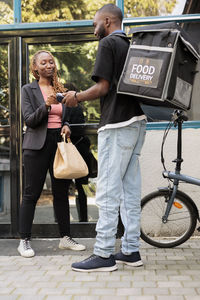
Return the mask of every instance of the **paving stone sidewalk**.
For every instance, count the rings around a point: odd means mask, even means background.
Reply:
[[[71,270],[71,263],[85,258],[92,253],[94,239],[77,239],[77,241],[87,245],[87,250],[82,252],[75,252],[58,249],[58,239],[34,239],[31,244],[36,252],[35,258],[23,258],[19,256],[16,250],[18,244],[18,240],[0,240],[0,300],[90,300],[178,300],[200,300],[200,238],[191,238],[190,240],[177,248],[167,249],[163,249],[155,248],[141,241],[141,255],[144,262],[144,266],[139,268],[134,268],[119,265],[118,271],[112,272],[79,273]],[[116,250],[118,251],[120,246],[120,242],[118,239]]]

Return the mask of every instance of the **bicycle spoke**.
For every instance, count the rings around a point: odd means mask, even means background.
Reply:
[[[177,192],[175,201],[180,204],[178,207],[173,205],[172,207],[166,223],[163,223],[162,218],[164,216],[167,206],[168,192],[165,193],[161,192],[154,192],[152,197],[146,198],[145,204],[142,202],[141,226],[141,235],[144,240],[153,245],[161,246],[162,247],[166,245],[166,247],[172,244],[178,244],[184,239],[189,237],[190,233],[194,231],[194,222],[192,216],[192,208],[186,201],[186,200],[181,198]]]

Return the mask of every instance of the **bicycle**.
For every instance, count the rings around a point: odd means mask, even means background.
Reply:
[[[199,213],[196,205],[189,195],[179,190],[178,191],[179,181],[200,186],[200,179],[181,174],[181,165],[183,161],[182,156],[182,123],[187,120],[187,117],[183,111],[175,110],[173,114],[172,119],[169,123],[164,133],[161,149],[161,160],[163,164],[164,170],[162,173],[163,177],[167,179],[169,183],[167,187],[161,188],[145,196],[141,201],[141,238],[150,245],[162,248],[169,248],[177,246],[188,240],[194,232],[197,224],[197,220],[200,221]],[[176,159],[172,161],[175,162],[175,172],[167,171],[164,164],[163,149],[168,132],[173,125],[178,126],[177,149]],[[200,232],[200,226],[196,229]]]

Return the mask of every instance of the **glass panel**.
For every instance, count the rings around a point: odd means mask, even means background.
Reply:
[[[14,18],[13,5],[13,0],[0,0],[0,24],[10,24],[14,22]]]
[[[98,211],[97,207],[95,203],[96,185],[96,182],[97,178],[89,178],[88,180],[88,184],[83,184],[82,186],[84,194],[85,192],[85,197],[82,192],[81,187],[78,180],[73,181],[72,186],[71,184],[72,189],[70,191],[69,197],[70,205],[70,209],[71,221],[84,221],[93,222],[97,221],[98,217]],[[90,142],[91,144],[90,148],[92,153],[97,160],[97,135],[89,135]],[[85,200],[86,197],[86,202]]]
[[[70,222],[96,222],[98,218],[98,209],[95,203],[96,186],[96,182],[97,178],[89,178],[87,184],[80,184],[78,180],[72,180],[69,189],[68,195],[70,207]],[[36,209],[34,220],[34,224],[49,224],[57,222],[53,209],[53,198],[51,190],[51,180],[48,172],[43,191],[37,204]],[[97,158],[97,135],[89,135],[89,137],[91,144],[90,148],[95,158]]]
[[[93,19],[96,12],[99,8],[105,4],[111,3],[115,3],[115,0],[103,0],[99,1],[91,0],[78,0],[74,1],[64,0],[53,0],[55,1],[49,0],[21,0],[22,14],[22,22],[41,22],[58,21],[84,20],[88,20]]]
[[[96,53],[98,42],[94,41],[92,42],[78,42],[62,44],[47,44],[33,45],[29,44],[29,61],[34,53],[42,49],[50,51],[56,59],[56,63],[59,71],[61,82],[70,89],[70,86],[76,87],[77,90],[84,90],[94,84],[91,79]],[[96,221],[98,216],[98,211],[95,202],[96,182],[96,178],[90,178],[81,184],[79,181],[72,181],[69,190],[70,216],[71,222],[84,221]],[[53,207],[52,203],[53,199],[51,192],[51,183],[50,176],[48,173],[41,196],[37,204],[34,223],[52,223],[57,222],[53,212]],[[98,123],[99,121],[100,113],[99,100],[84,102],[83,111],[86,123]],[[90,149],[95,158],[97,158],[97,135],[93,132],[90,131],[85,137],[90,140]],[[29,76],[30,83],[34,79],[31,73]]]
[[[186,1],[187,0],[154,0],[156,1],[148,0],[141,1],[135,0],[125,0],[124,3],[124,15],[126,18],[131,17],[131,18],[136,17],[158,16],[171,15],[175,15],[182,14]]]
[[[10,221],[10,156],[10,136],[9,115],[9,98],[8,75],[8,45],[0,45],[0,223],[6,223]]]
[[[70,43],[59,45],[51,44],[29,45],[29,50],[30,58],[31,60],[32,55],[39,50],[44,49],[50,51],[54,55],[62,83],[67,84],[72,83],[79,91],[84,90],[94,84],[94,83],[91,79],[94,64],[96,56],[97,46],[98,48],[98,42],[94,41],[92,42],[84,42]],[[100,118],[100,109],[99,100],[94,101],[86,101],[83,106],[85,118],[85,123],[98,123]],[[29,80],[32,81],[34,78],[32,74],[30,74]]]

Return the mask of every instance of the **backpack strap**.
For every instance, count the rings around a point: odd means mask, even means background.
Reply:
[[[118,36],[122,38],[130,45],[130,42],[131,38],[126,36],[125,34],[118,33],[114,33],[110,35],[113,36]],[[117,81],[116,77],[113,78],[113,80],[111,88],[114,84],[116,87],[118,83],[118,79]]]
[[[127,37],[125,34],[115,33],[110,35],[114,36],[118,36],[122,38],[128,42],[130,43],[131,37]]]

